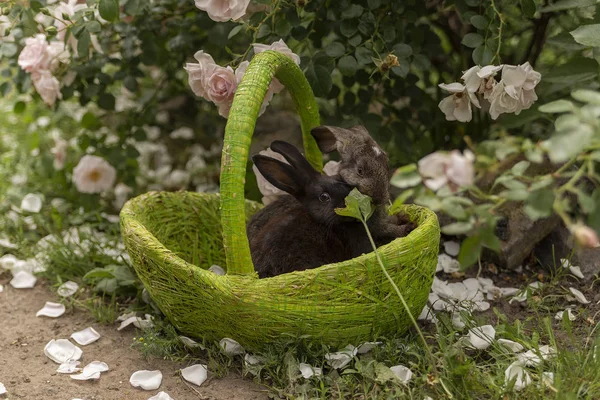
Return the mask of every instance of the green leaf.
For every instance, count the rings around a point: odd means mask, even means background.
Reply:
[[[458,220],[462,220],[467,217],[467,213],[462,205],[457,202],[452,200],[452,198],[444,198],[442,201],[442,211],[449,216],[453,218]]]
[[[368,0],[367,2],[369,9],[371,9],[372,10],[377,8],[380,7],[382,1],[380,0]]]
[[[580,153],[583,149],[589,145],[594,136],[594,130],[587,124],[582,123],[580,124],[557,132],[548,140],[548,153],[552,162],[556,163],[565,162]]]
[[[543,105],[538,108],[539,111],[546,113],[556,113],[569,112],[574,110],[574,105],[571,101],[560,99],[562,100],[557,100]]]
[[[399,378],[389,367],[382,363],[378,362],[374,362],[374,367],[375,381],[381,384],[385,384],[387,382],[399,382]]]
[[[466,234],[472,231],[475,225],[471,222],[457,222],[446,225],[441,228],[441,232],[447,235],[457,235]]]
[[[40,1],[36,0],[32,0],[28,3],[31,8],[35,13],[39,13],[42,8],[43,8],[43,4]]]
[[[586,7],[597,4],[597,0],[559,0],[550,5],[543,8],[541,10],[542,13],[548,12],[566,10],[575,8]]]
[[[393,54],[395,55],[399,58],[407,58],[411,56],[412,54],[412,48],[408,44],[400,43],[394,46],[392,50],[393,50]]]
[[[394,201],[392,206],[390,207],[390,211],[391,211],[404,204],[407,199],[411,197],[414,193],[414,189],[407,189],[409,190],[404,190]]]
[[[342,56],[345,52],[345,48],[344,45],[338,42],[333,42],[325,48],[325,53],[331,57],[337,58]]]
[[[478,33],[467,33],[469,34],[465,35],[461,42],[464,45],[471,48],[476,48],[481,45],[483,44],[484,40],[483,36]]]
[[[5,56],[9,58],[10,58],[16,55],[18,51],[18,46],[14,43],[9,42],[5,42],[0,45],[0,53]]]
[[[600,207],[596,207],[594,211],[588,216],[588,225],[592,228],[598,233],[600,233]],[[593,194],[592,197],[595,204],[600,204],[600,189],[596,189]]]
[[[600,105],[600,93],[592,90],[581,89],[575,91],[570,94],[576,100],[582,102],[589,103],[597,105]]]
[[[366,222],[371,216],[375,210],[372,204],[371,198],[359,192],[355,187],[345,199],[346,208],[335,209],[335,211],[338,215],[351,217]]]
[[[583,25],[572,31],[569,33],[572,35],[576,42],[586,46],[596,47],[600,46],[600,24],[592,24],[588,25]]]
[[[90,34],[87,30],[85,31],[81,31],[83,32],[79,35],[77,44],[78,56],[82,58],[87,58],[89,55],[89,48],[91,44],[91,39]]]
[[[550,176],[546,176],[539,180],[538,180],[531,184],[530,189],[531,191],[535,191],[540,189],[545,188],[553,184],[555,179]]]
[[[530,165],[530,162],[526,161],[520,161],[511,168],[512,173],[516,176],[520,176],[523,175]]]
[[[351,37],[356,33],[358,28],[358,24],[354,21],[346,20],[341,23],[340,28],[340,32],[346,37]]]
[[[22,101],[18,101],[14,104],[13,108],[13,112],[16,114],[21,114],[25,111],[26,107],[26,103]]]
[[[108,21],[114,21],[118,18],[119,12],[119,7],[118,0],[100,0],[98,8],[99,10],[100,16],[104,19]]]
[[[529,217],[533,220],[548,217],[552,215],[553,206],[555,198],[554,191],[547,189],[543,189],[531,193],[525,202],[524,210]]]
[[[394,186],[402,189],[412,187],[418,185],[421,181],[421,177],[418,172],[417,165],[413,163],[399,168],[394,172],[389,183]]]
[[[410,71],[410,67],[409,62],[405,59],[399,59],[398,61],[400,65],[391,68],[391,70],[394,74],[403,78],[406,78],[408,74]]]
[[[238,25],[234,27],[233,27],[229,33],[228,35],[228,39],[230,39],[237,35],[242,29],[245,26],[243,25]]]
[[[584,214],[589,214],[593,212],[596,208],[596,204],[593,198],[587,194],[582,191],[578,191],[577,196],[578,194],[578,201]]]
[[[264,24],[262,25],[261,25],[257,33],[257,38],[262,38],[267,36],[271,34],[271,26],[268,24]]]
[[[549,83],[562,83],[566,85],[572,85],[575,83],[582,82],[598,78],[598,63],[593,59],[582,57],[574,57],[568,62],[553,68],[545,75],[544,80]]]
[[[536,4],[534,0],[520,0],[521,9],[525,15],[526,16],[530,18],[533,17],[537,9]]]
[[[138,85],[138,83],[135,77],[131,76],[127,76],[123,81],[123,86],[128,90],[132,92],[133,92],[137,91]]]
[[[99,96],[98,101],[98,106],[103,109],[108,110],[114,110],[116,101],[115,98],[112,94],[106,93],[104,93]]]
[[[517,189],[513,189],[515,190],[502,191],[499,195],[500,197],[505,198],[511,201],[523,201],[528,198],[529,193],[527,190]]]
[[[286,19],[282,18],[280,19],[279,19],[275,25],[275,33],[280,36],[284,37],[288,36],[291,31],[293,27],[289,21]]]
[[[463,240],[461,245],[458,257],[458,260],[462,267],[468,267],[474,264],[478,261],[481,252],[482,244],[479,236],[473,236]]]
[[[96,33],[101,31],[101,27],[100,23],[94,20],[93,20],[85,23],[85,28],[88,32],[92,33]]]
[[[371,50],[364,47],[358,47],[355,52],[355,56],[357,61],[360,66],[364,66],[372,63],[372,54],[373,54]]]
[[[338,62],[338,68],[343,75],[350,76],[354,76],[358,69],[358,64],[356,60],[353,56],[345,56],[340,58]]]
[[[493,57],[493,54],[489,47],[485,45],[480,45],[474,50],[472,54],[472,58],[475,63],[479,65],[486,65],[490,63]]]
[[[312,63],[311,63],[307,69],[305,73],[307,79],[312,88],[313,92],[316,97],[326,97],[331,90],[332,86],[331,74],[324,66]]]
[[[481,15],[475,15],[470,18],[470,22],[475,28],[480,29],[487,29],[489,22],[489,21],[485,16]]]
[[[357,18],[361,16],[364,10],[362,6],[356,4],[352,4],[351,6],[346,8],[342,13],[341,15],[342,19],[348,19]]]
[[[99,122],[96,116],[91,112],[86,112],[83,116],[81,120],[81,125],[83,128],[92,130],[93,129],[99,125]]]
[[[84,281],[93,282],[100,279],[113,278],[114,278],[114,275],[108,270],[104,268],[95,268],[86,273],[83,277]]]

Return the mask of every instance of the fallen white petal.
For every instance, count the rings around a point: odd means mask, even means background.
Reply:
[[[523,302],[527,300],[527,291],[523,291],[522,293],[513,297],[509,300],[509,304],[512,304],[513,301],[519,302]]]
[[[369,352],[374,348],[382,344],[382,342],[365,342],[357,347],[357,354],[364,354]]]
[[[542,360],[541,359],[536,353],[531,350],[526,351],[528,352],[517,354],[517,362],[523,365],[530,366],[536,366],[540,364]]]
[[[488,348],[494,340],[495,336],[495,330],[493,326],[489,325],[480,326],[480,327],[469,329],[469,339],[474,348],[482,350]]]
[[[512,381],[514,381],[514,390],[519,391],[531,384],[531,378],[527,371],[523,367],[522,365],[517,362],[513,362],[505,371],[505,381],[507,384]]]
[[[163,391],[160,392],[154,396],[151,397],[147,400],[174,400],[172,397],[165,392]]]
[[[9,240],[5,238],[0,238],[0,247],[2,247],[10,249],[16,249],[18,246]]]
[[[12,280],[10,281],[10,285],[17,289],[33,288],[37,280],[38,279],[29,272],[23,271],[19,271],[14,275]]]
[[[544,285],[541,282],[537,281],[530,283],[528,286],[533,289],[539,289]]]
[[[39,195],[31,193],[25,195],[22,200],[20,208],[23,211],[34,213],[38,213],[42,207],[42,197]]]
[[[322,374],[322,369],[317,367],[314,367],[309,364],[305,363],[300,363],[299,366],[300,371],[303,377],[303,378],[308,379],[314,376],[321,376]]]
[[[460,248],[460,244],[458,242],[452,241],[447,241],[443,243],[444,249],[447,254],[454,257],[458,256]]]
[[[458,330],[463,330],[461,329],[465,328],[466,324],[460,312],[454,312],[452,315],[452,324],[454,328]]]
[[[92,343],[96,341],[100,338],[100,334],[96,330],[91,327],[89,327],[83,330],[74,333],[70,336],[80,345],[87,345]]]
[[[464,280],[463,279],[462,284],[471,292],[475,292],[479,290],[483,291],[481,284],[478,279],[472,278],[468,278]]]
[[[222,276],[226,275],[226,271],[221,267],[217,265],[212,265],[209,269],[209,271],[213,272],[214,274]]]
[[[224,353],[231,356],[242,354],[245,352],[244,348],[236,341],[232,339],[228,338],[223,338],[219,343],[220,346]]]
[[[75,282],[71,281],[67,281],[58,287],[57,292],[58,295],[62,297],[68,297],[76,293],[79,287],[79,285]]]
[[[477,278],[477,279],[481,286],[483,292],[486,293],[487,293],[489,289],[494,288],[495,288],[495,286],[491,278],[485,278],[479,277],[481,278]]]
[[[74,375],[70,375],[71,378],[75,380],[96,380],[100,378],[101,374],[100,372],[93,372],[95,373],[87,374],[82,373]]]
[[[120,315],[117,319],[117,321],[122,322],[120,321],[124,321],[134,316],[136,316],[136,312],[134,311]]]
[[[484,301],[474,302],[474,311],[477,311],[482,312],[488,310],[491,306],[489,302]]]
[[[146,370],[141,370],[133,373],[130,378],[130,384],[135,387],[139,387],[145,390],[153,390],[157,389],[160,385],[162,381],[162,375],[161,371],[157,370],[152,371]]]
[[[79,368],[80,362],[81,361],[77,361],[71,360],[61,364],[57,370],[58,373],[70,374],[81,371],[81,368]]]
[[[449,274],[454,272],[458,272],[460,269],[460,263],[455,259],[445,254],[442,254],[438,256],[438,268],[441,267],[441,268],[444,272]]]
[[[58,364],[62,364],[72,360],[75,361],[80,359],[82,354],[82,350],[78,347],[73,344],[67,339],[60,339],[56,340],[52,339],[44,348],[44,354],[49,358]]]
[[[404,383],[408,383],[411,379],[413,374],[411,370],[407,367],[402,365],[391,366],[390,368],[395,375]]]
[[[437,323],[437,318],[430,307],[426,305],[423,309],[420,315],[419,314],[418,320],[424,320],[429,321],[433,323]]]
[[[571,273],[572,274],[577,277],[581,279],[584,279],[584,276],[582,272],[581,273],[581,268],[578,266],[570,266],[569,269]]]
[[[575,321],[576,320],[576,316],[573,314],[571,309],[569,308],[568,308],[563,311],[560,311],[555,314],[555,319],[559,321],[562,321],[563,317],[565,312],[567,312],[569,320],[571,321]]]
[[[440,299],[439,295],[435,293],[430,293],[428,299],[433,309],[433,310],[438,311],[446,310],[451,308],[450,304],[444,300]]]
[[[99,379],[102,372],[108,371],[110,369],[106,363],[98,361],[93,361],[85,366],[80,374],[76,375],[71,375],[71,378],[77,380],[84,380]]]
[[[590,301],[586,299],[582,292],[576,289],[571,287],[572,288],[569,288],[570,291],[574,296],[577,301],[583,304],[588,304],[591,302]]]
[[[55,318],[59,317],[65,313],[66,309],[64,305],[60,303],[46,302],[44,307],[36,313],[36,317],[43,316],[52,317],[50,318]]]
[[[150,315],[146,314],[145,318],[134,316],[128,318],[121,322],[120,326],[116,329],[119,331],[123,329],[132,324],[136,327],[141,329],[145,329],[154,326],[153,322]]]
[[[0,395],[3,395],[7,393],[7,392],[6,388],[4,384],[0,383]]]
[[[207,366],[200,364],[196,364],[183,369],[181,371],[182,376],[185,380],[198,386],[202,385],[206,381],[207,377]]]
[[[498,339],[498,343],[505,348],[513,352],[513,353],[517,353],[523,350],[524,348],[522,344],[506,339]]]
[[[543,359],[546,360],[556,355],[556,350],[552,347],[548,345],[544,345],[539,347],[540,354],[541,354]]]
[[[205,347],[192,339],[186,336],[181,335],[179,337],[182,343],[186,346],[190,348],[201,348],[199,349],[205,350]]]
[[[572,266],[569,259],[565,259],[561,258],[560,260],[562,267],[566,269]]]
[[[554,373],[552,372],[543,372],[542,375],[542,381],[545,385],[550,386],[552,386],[554,383]]]
[[[357,353],[357,349],[352,345],[348,345],[343,349],[337,352],[325,354],[325,358],[330,366],[335,369],[339,369],[344,367],[349,364]]]

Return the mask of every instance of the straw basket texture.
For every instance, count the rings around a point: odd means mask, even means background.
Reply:
[[[410,324],[410,319],[378,263],[374,252],[347,261],[265,279],[256,279],[244,226],[253,213],[260,209],[261,205],[243,198],[244,177],[251,138],[262,100],[274,75],[289,89],[300,114],[306,156],[315,167],[322,168],[321,155],[309,131],[319,124],[319,116],[312,90],[299,68],[288,57],[268,50],[255,56],[237,90],[226,128],[221,169],[221,194],[152,192],[130,200],[121,211],[122,234],[134,268],[156,304],[176,328],[187,335],[214,340],[230,337],[249,349],[257,349],[281,337],[300,336],[334,346],[361,342],[385,335],[403,332]],[[405,212],[418,226],[413,232],[378,249],[387,270],[407,300],[411,313],[417,316],[426,303],[435,271],[439,242],[439,225],[436,215],[428,209],[411,205],[393,205],[390,212]],[[227,269],[226,276],[219,276],[207,270],[214,263]]]

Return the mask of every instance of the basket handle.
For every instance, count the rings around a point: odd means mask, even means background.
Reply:
[[[251,140],[262,103],[274,76],[289,90],[301,119],[301,125],[305,155],[309,162],[318,170],[322,171],[322,156],[314,139],[310,133],[311,129],[319,125],[320,117],[312,89],[301,70],[289,57],[274,51],[266,51],[255,55],[249,65],[236,91],[226,126],[222,155],[220,177],[220,195],[221,221],[228,274],[257,276],[252,262],[246,230],[244,188],[246,168]]]

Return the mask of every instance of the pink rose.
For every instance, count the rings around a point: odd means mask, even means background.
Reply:
[[[25,39],[25,45],[18,58],[18,65],[25,71],[30,73],[39,70],[48,69],[50,57],[48,53],[48,45],[46,41],[46,36],[43,34],[37,34],[36,36]]]
[[[62,98],[62,95],[60,91],[60,84],[58,80],[54,77],[50,71],[46,70],[42,70],[33,72],[31,76],[33,84],[36,90],[46,104],[50,106],[54,105],[57,98]]]
[[[254,49],[255,54],[257,54],[264,51],[271,50],[279,52],[287,56],[291,59],[298,65],[300,64],[300,57],[291,51],[284,41],[281,38],[280,40],[269,45],[262,44],[258,43],[253,43],[252,45]]]
[[[578,243],[582,246],[588,248],[596,248],[600,247],[600,241],[597,234],[595,230],[585,225],[576,225],[571,227],[571,231],[575,238]]]
[[[240,19],[246,12],[250,0],[195,0],[196,7],[201,10],[206,11],[211,19],[218,22],[223,22]]]
[[[199,63],[186,63],[185,69],[188,73],[188,82],[192,90],[197,96],[209,99],[206,90],[208,78],[211,76],[215,68],[218,67],[213,58],[208,54],[205,53],[201,50],[194,54],[194,57]]]
[[[472,184],[474,179],[474,167],[473,169],[474,154],[468,150],[464,151],[464,156],[459,150],[455,150],[449,153],[441,152],[435,152],[421,159],[418,163],[418,168],[419,172],[424,179],[425,186],[434,191],[437,191],[448,184],[453,192],[460,186],[467,186]]]
[[[237,89],[237,82],[235,74],[231,67],[224,67],[216,66],[213,70],[212,75],[206,80],[206,90],[207,98],[215,103],[219,108],[219,114],[224,117],[228,116],[236,89]]]

